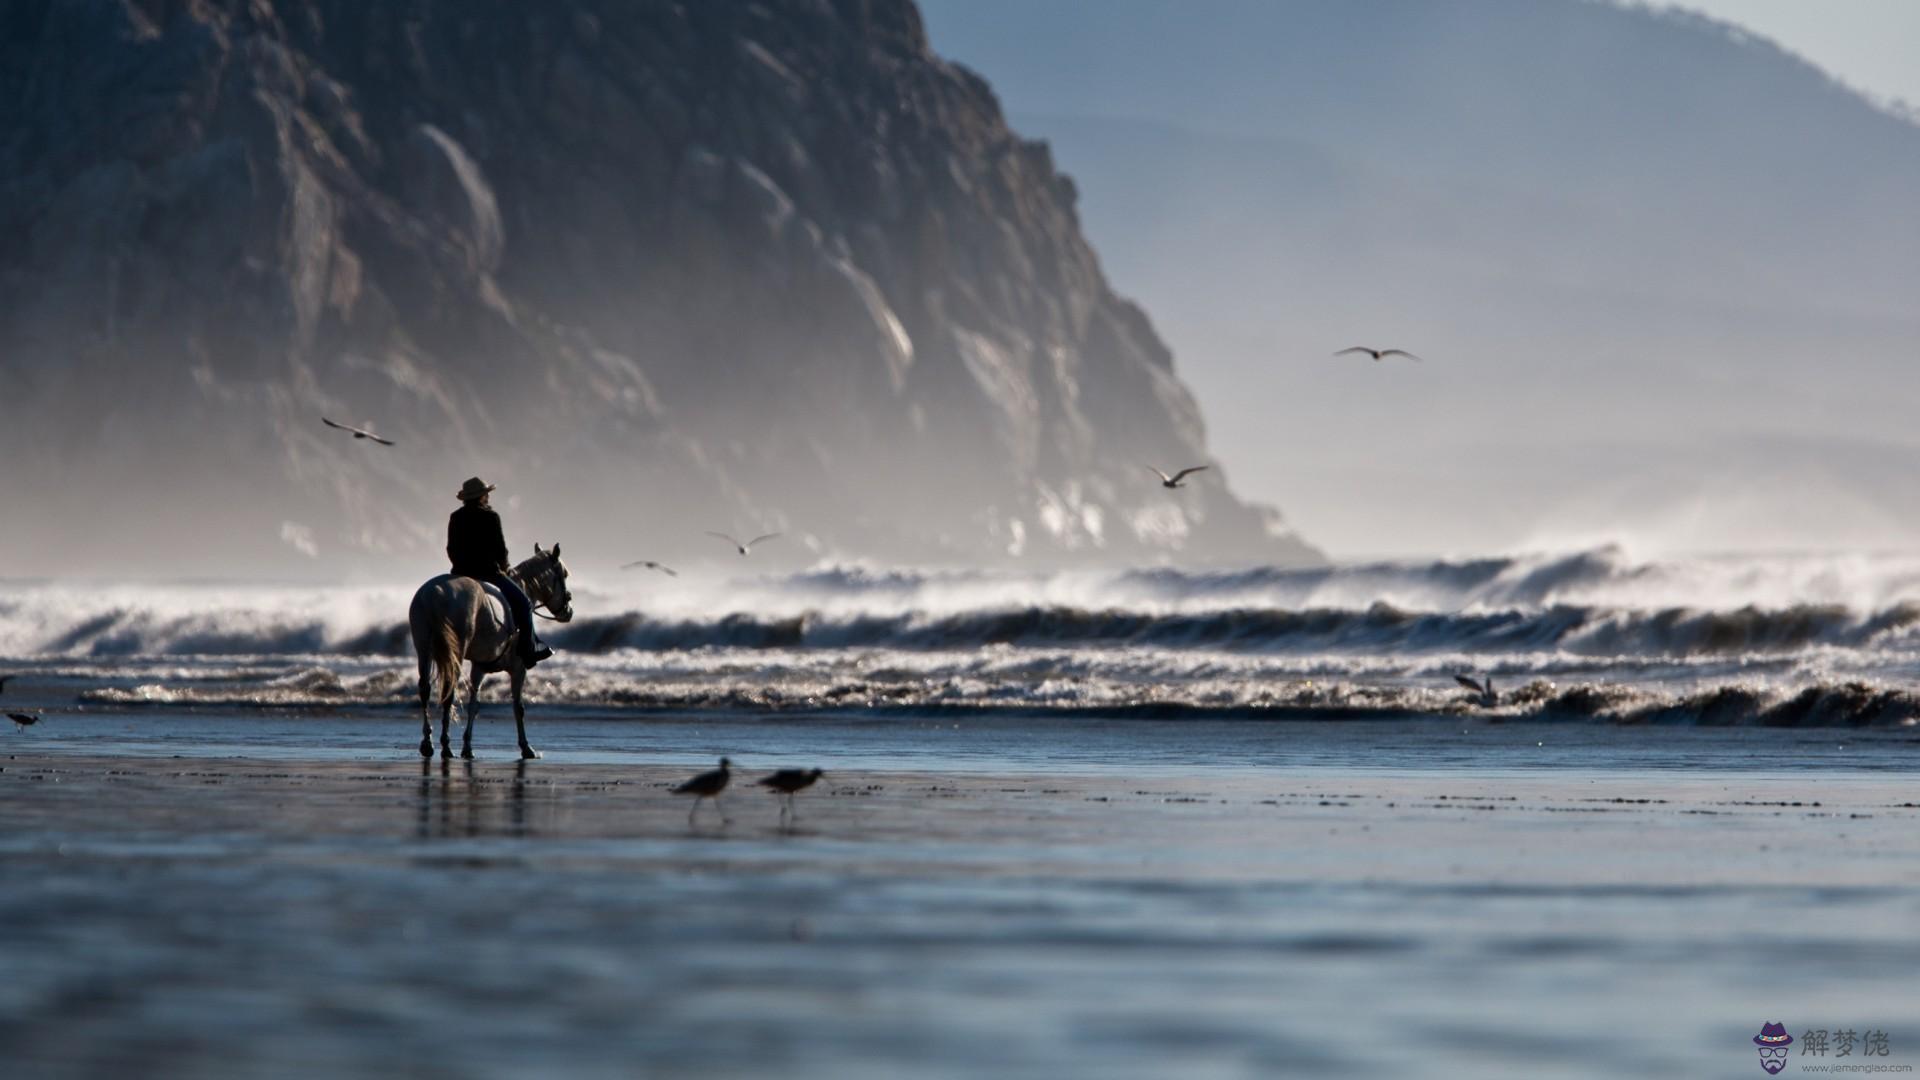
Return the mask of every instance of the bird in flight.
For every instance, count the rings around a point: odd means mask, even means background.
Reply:
[[[1492,707],[1498,705],[1498,693],[1490,676],[1485,677],[1484,683],[1465,675],[1457,674],[1454,676],[1456,683],[1478,695],[1480,700],[1476,703],[1488,707]]]
[[[1170,489],[1177,489],[1185,486],[1181,481],[1188,475],[1209,469],[1211,466],[1204,465],[1184,469],[1170,476],[1165,472],[1154,466],[1146,466],[1153,472],[1160,477],[1163,487]]]
[[[1357,346],[1339,351],[1332,355],[1341,356],[1356,354],[1368,354],[1376,363],[1386,357],[1395,356],[1403,356],[1416,361],[1421,361],[1420,357],[1404,350],[1394,348],[1384,349],[1377,349],[1361,346]]]
[[[365,430],[336,422],[323,416],[322,421],[328,427],[352,433],[355,439],[369,439],[376,443],[390,447],[395,445],[395,443]]]
[[[748,555],[751,548],[758,544],[778,537],[783,534],[777,532],[756,537],[743,543],[726,533],[708,531],[706,534],[726,541],[737,549],[739,555],[744,556]]]
[[[30,714],[9,712],[7,717],[15,722],[18,730],[23,730],[39,721],[39,717]]]
[[[678,576],[676,571],[656,561],[648,560],[642,560],[624,564],[621,569],[645,568],[658,571],[674,577]]]

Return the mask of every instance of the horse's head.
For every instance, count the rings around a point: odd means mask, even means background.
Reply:
[[[543,550],[536,542],[534,557],[516,568],[531,601],[537,606],[545,607],[557,622],[569,622],[573,616],[568,578],[569,572],[561,557],[560,545],[556,543],[551,550]]]

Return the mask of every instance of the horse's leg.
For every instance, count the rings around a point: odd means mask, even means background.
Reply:
[[[472,751],[471,742],[478,715],[478,693],[486,676],[476,669],[471,678],[465,720],[465,731],[463,737],[463,747],[461,755],[463,759],[472,760],[474,756]]]
[[[419,750],[423,758],[431,758],[433,750],[431,736],[432,732],[429,709],[432,668],[431,654],[422,647],[419,658],[419,695],[423,734]]]
[[[510,662],[509,669],[512,699],[520,752],[522,760],[538,759],[542,756],[529,744],[524,725],[525,708],[523,702],[523,692],[526,676],[525,666],[516,658]]]
[[[443,761],[452,759],[450,736],[450,727],[458,693],[458,678],[457,673],[453,679],[443,681],[442,706],[442,717],[440,731],[440,750]]]

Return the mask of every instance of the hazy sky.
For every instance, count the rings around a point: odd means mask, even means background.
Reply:
[[[935,47],[985,74],[1023,134],[1045,139],[1080,185],[1082,218],[1117,291],[1144,303],[1206,413],[1213,449],[1238,491],[1279,506],[1306,537],[1340,557],[1535,550],[1621,540],[1642,551],[1909,548],[1920,542],[1920,501],[1899,496],[1920,450],[1909,416],[1920,327],[1909,298],[1920,279],[1920,225],[1910,193],[1920,173],[1920,131],[1828,87],[1803,66],[1689,23],[1588,3],[1437,4],[1413,0],[1207,0],[923,0]],[[1903,71],[1901,47],[1920,39],[1920,0],[1701,0],[1630,7],[1691,10],[1749,29],[1873,98],[1920,104],[1920,65]],[[1329,362],[1331,349],[1358,342],[1415,346],[1433,362],[1398,366]]]
[[[1733,22],[1771,38],[1870,95],[1882,98],[1897,98],[1920,108],[1920,63],[1915,62],[1916,49],[1920,47],[1920,0],[1691,0],[1677,5]]]

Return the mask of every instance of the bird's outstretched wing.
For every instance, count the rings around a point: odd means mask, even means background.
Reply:
[[[1165,483],[1172,483],[1174,478],[1155,466],[1146,466],[1149,470],[1157,475]]]
[[[1176,483],[1188,475],[1202,471],[1208,470],[1211,466],[1203,465],[1204,466],[1190,467],[1182,470],[1174,475],[1170,481]]]
[[[671,576],[678,576],[676,571],[656,561],[642,560],[624,564],[620,569],[646,568],[656,570]]]
[[[1364,354],[1373,357],[1377,360],[1380,354],[1371,348],[1363,347],[1352,347],[1338,351],[1334,355],[1335,357],[1356,354]]]
[[[1465,675],[1456,674],[1454,677],[1457,683],[1466,688],[1471,690],[1477,694],[1484,694],[1487,692],[1480,682]]]
[[[783,533],[777,532],[770,534],[765,534],[757,537],[747,542],[744,546],[750,548],[762,542],[780,537]]]
[[[321,419],[326,426],[351,433],[357,438],[369,439],[384,446],[395,446],[394,442],[359,428],[338,423],[322,415]]]
[[[1387,349],[1379,353],[1380,357],[1395,356],[1403,356],[1418,362],[1423,358],[1404,350],[1398,349]]]
[[[720,532],[710,531],[706,531],[707,535],[725,540],[736,547],[741,547],[740,543],[728,534]]]

